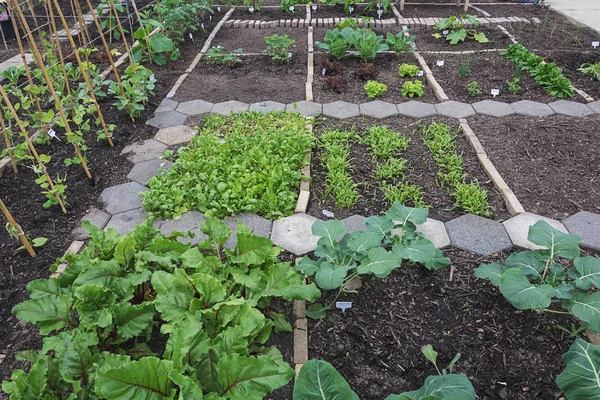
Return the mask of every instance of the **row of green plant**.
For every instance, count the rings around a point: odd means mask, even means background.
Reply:
[[[488,43],[489,41],[485,34],[474,29],[467,29],[467,25],[477,26],[482,24],[476,16],[467,14],[463,14],[458,16],[451,16],[447,18],[443,18],[433,26],[442,33],[434,33],[433,36],[438,39],[445,38],[451,45],[455,45],[461,42],[465,41],[465,39],[470,38],[480,43]]]
[[[153,177],[149,182],[150,190],[144,194],[143,203],[145,208],[155,215],[165,218],[176,218],[190,210],[199,210],[209,217],[221,218],[245,211],[256,213],[272,219],[292,214],[295,206],[305,153],[313,145],[314,139],[305,127],[306,119],[297,113],[275,112],[264,114],[257,112],[244,112],[227,117],[217,114],[210,114],[205,118],[203,126],[188,146],[179,149],[173,166],[164,174]]]
[[[381,10],[381,14],[389,13],[391,10],[392,0],[379,0],[368,2],[364,8],[364,12],[372,12],[377,10]],[[287,13],[291,15],[295,13],[297,4],[311,4],[313,1],[305,0],[280,0],[279,10]],[[351,0],[320,0],[318,4],[332,5],[336,4],[340,4],[344,6],[344,11],[346,15],[351,15],[354,11],[355,2]],[[250,12],[260,11],[262,0],[242,0],[242,4],[247,7],[249,7]],[[228,5],[237,5],[238,1],[234,0],[230,0],[222,3]]]
[[[487,216],[491,216],[490,208],[487,198],[487,191],[480,187],[479,183],[473,178],[469,177],[464,168],[462,155],[458,153],[455,142],[456,135],[450,126],[443,123],[434,122],[422,128],[420,132],[423,141],[430,151],[438,167],[437,178],[438,185],[446,189],[455,201],[454,207],[476,215]]]
[[[289,63],[292,58],[292,54],[288,49],[296,42],[286,34],[283,35],[273,34],[264,38],[267,46],[265,51],[274,63],[278,64]],[[206,51],[206,59],[209,64],[216,65],[225,65],[229,67],[233,67],[239,65],[242,61],[240,56],[242,53],[242,49],[240,48],[234,50],[230,53],[225,52],[224,46],[214,46]]]
[[[406,97],[422,97],[424,93],[423,83],[420,80],[404,81],[401,88],[401,94]],[[379,97],[387,92],[387,85],[374,80],[370,80],[365,84],[364,89],[367,97],[371,99]],[[399,77],[415,77],[420,70],[418,66],[407,64],[401,64],[399,67]],[[328,83],[330,88],[332,85]]]
[[[545,63],[543,58],[532,53],[520,44],[512,44],[507,47],[507,51],[504,54],[508,59],[515,63],[520,70],[528,71],[531,76],[545,89],[547,93],[554,97],[561,98],[571,97],[575,94],[571,81],[562,74],[562,69],[556,66],[555,62]]]

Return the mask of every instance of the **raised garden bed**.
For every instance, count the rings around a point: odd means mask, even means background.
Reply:
[[[595,100],[600,99],[600,81],[595,78],[592,74],[585,74],[579,70],[582,64],[589,63],[594,64],[600,60],[600,51],[548,51],[546,52],[539,52],[539,55],[545,58],[549,62],[555,62],[559,67],[563,69],[563,74],[570,79],[573,85],[578,88],[582,89]]]
[[[456,45],[452,45],[444,38],[437,39],[431,35],[439,31],[429,28],[413,28],[409,31],[411,35],[417,35],[416,45],[418,51],[453,51],[457,52],[471,50],[501,49],[505,49],[508,45],[512,43],[508,37],[502,31],[495,27],[491,27],[480,25],[476,27],[477,32],[481,32],[485,34],[489,41],[488,43],[480,43],[472,39],[468,38],[463,42]]]
[[[562,219],[581,210],[597,213],[600,202],[600,192],[597,187],[600,177],[598,169],[589,167],[597,164],[599,155],[597,135],[598,117],[572,118],[559,116],[541,117],[543,118],[509,117],[500,119],[481,117],[475,117],[468,121],[488,153],[491,160],[527,211],[557,219]]]
[[[278,21],[282,19],[306,19],[306,8],[304,4],[299,4],[295,6],[294,14],[289,14],[284,11],[280,11],[278,7],[261,7],[260,10],[256,10],[250,13],[248,7],[237,7],[229,19],[238,20],[250,20],[273,21]]]
[[[446,18],[452,16],[457,16],[464,13],[462,5],[458,8],[455,3],[451,5],[425,5],[411,4],[405,5],[404,9],[401,13],[403,18],[423,17]],[[472,9],[469,9],[468,14],[483,17],[484,15],[476,10]]]

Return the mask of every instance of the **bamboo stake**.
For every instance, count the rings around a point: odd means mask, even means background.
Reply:
[[[12,144],[8,135],[7,129],[4,123],[2,112],[2,107],[0,107],[0,128],[2,129],[4,138],[9,157],[11,161],[13,170],[15,174],[18,174],[17,162],[16,161],[13,154],[12,149]]]
[[[73,20],[73,27],[75,28],[79,25],[78,20],[74,4],[74,1],[80,1],[78,0],[70,0],[70,4],[72,12]],[[80,47],[84,47],[84,46],[81,35],[78,35],[78,38]],[[67,23],[65,27],[66,32],[70,32],[70,30]],[[81,32],[81,26],[79,26],[79,32]]]
[[[130,61],[130,64],[135,64],[130,50],[129,45],[127,42],[127,38],[125,36],[123,28],[121,24],[118,12],[115,5],[114,0],[110,0],[110,5],[114,12],[116,17],[117,25],[119,29],[122,38]]]
[[[81,7],[79,3],[79,0],[75,0],[74,2],[79,19],[80,29],[80,35],[83,35],[84,48],[88,49],[91,42],[91,37],[88,29],[87,24],[84,19]],[[90,63],[89,62],[89,55],[87,51],[83,54],[85,54],[86,62]]]
[[[36,27],[36,32],[37,30],[40,39],[40,43],[42,43],[43,37],[42,38],[42,33],[39,26],[36,15],[33,8],[32,1],[30,0],[28,0],[27,3],[29,10],[34,20],[34,23]]]
[[[134,12],[139,23],[140,23],[140,27],[142,25],[141,18],[141,17],[138,10],[137,6],[135,2],[135,0],[130,0],[134,10]]]
[[[59,98],[55,90],[51,80],[48,74],[43,61],[34,40],[30,42],[33,46],[32,50],[37,62],[55,102],[56,107],[64,124],[68,138],[72,140],[73,134],[63,109]],[[76,154],[79,159],[84,170],[89,179],[92,178],[91,174],[77,144],[73,142],[73,144]],[[23,27],[28,35],[31,36],[31,32],[22,12],[18,7],[17,9],[19,18]],[[12,0],[15,2],[18,0]]]
[[[18,236],[21,242],[26,249],[30,256],[35,257],[36,255],[34,250],[19,224],[16,223],[16,222],[2,200],[0,200],[0,208],[7,219],[10,225],[14,227],[18,231]]]
[[[110,146],[114,146],[112,141],[110,132],[109,132],[99,105],[96,98],[92,85],[87,72],[82,63],[74,41],[71,33],[67,30],[67,36],[71,45],[73,48],[76,59],[87,87],[90,93],[90,97],[92,98],[95,105],[98,116],[101,122],[102,127],[105,133]],[[63,25],[67,27],[67,23],[61,10],[58,3],[58,0],[54,0],[55,7],[59,17]]]
[[[10,111],[15,117],[16,122],[29,147],[30,150],[37,162],[41,171],[43,171],[48,183],[51,190],[54,190],[54,184],[45,166],[41,160],[29,136],[16,112],[5,91],[1,83],[0,86],[0,95],[4,100]],[[67,212],[60,196],[56,193],[54,194],[64,214],[67,214]]]
[[[47,3],[47,12],[49,12],[52,31],[53,29],[53,34],[58,51],[58,53],[63,73],[63,78],[65,81],[67,92],[69,96],[69,103],[73,109],[73,100],[69,81],[66,70],[61,46],[60,41],[58,37],[58,32],[57,27],[55,21],[53,10],[50,3]]]

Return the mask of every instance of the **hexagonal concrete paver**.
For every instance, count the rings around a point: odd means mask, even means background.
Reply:
[[[258,111],[262,113],[266,113],[274,111],[284,111],[286,106],[285,104],[279,102],[271,101],[262,101],[264,102],[255,103],[251,104],[249,108],[250,111]]]
[[[491,100],[486,100],[478,102],[472,104],[475,111],[479,114],[488,115],[498,117],[504,117],[510,115],[515,114],[515,111],[510,104],[505,103]]]
[[[142,197],[140,193],[148,191],[148,188],[136,182],[130,182],[106,188],[99,197],[98,201],[103,204],[102,209],[109,214],[114,215],[142,207]]]
[[[292,103],[286,105],[286,111],[293,112],[297,112],[306,117],[322,114],[322,105],[319,103],[311,102],[303,100],[298,102]]]
[[[359,108],[362,115],[366,116],[380,119],[398,115],[398,111],[396,105],[391,103],[385,102],[378,100],[376,100],[361,104],[360,103]]]
[[[454,101],[446,101],[446,102],[435,104],[435,107],[439,115],[445,116],[453,118],[466,118],[475,115],[475,111],[471,105],[466,103]]]
[[[193,100],[189,101],[183,102],[177,106],[176,111],[190,116],[210,113],[211,109],[213,108],[214,104],[203,100]]]
[[[248,110],[249,106],[247,103],[243,103],[238,101],[232,101],[223,102],[215,104],[210,112],[221,114],[227,116],[232,112],[236,113],[239,112],[243,112]]]
[[[180,144],[184,144],[190,142],[197,132],[195,129],[186,125],[171,126],[173,127],[164,128],[159,130],[154,137],[154,139],[166,145],[171,146]]]
[[[365,224],[366,218],[362,216],[358,215],[352,215],[341,220],[341,221],[345,228],[347,233],[351,233],[367,229]]]
[[[146,220],[147,216],[147,212],[142,208],[138,208],[129,211],[117,214],[112,216],[110,220],[104,229],[105,231],[112,228],[118,231],[120,235],[124,235],[130,232],[138,225],[142,223]],[[160,221],[154,221],[154,226],[158,228]]]
[[[562,221],[563,225],[567,228],[568,232],[580,236],[582,240],[580,244],[583,247],[595,250],[600,252],[600,215],[585,211],[581,211],[567,218]]]
[[[164,128],[176,125],[182,125],[186,120],[188,116],[185,114],[180,113],[176,111],[167,111],[165,112],[160,112],[155,114],[155,116],[147,121],[148,125],[158,128]]]
[[[250,228],[256,236],[260,236],[270,238],[273,222],[267,219],[252,213],[244,212],[244,213],[234,216],[226,218],[223,222],[232,230],[232,234],[225,244],[225,248],[231,249],[235,247],[237,243],[237,223],[238,221]]]
[[[121,154],[124,154],[130,162],[137,163],[154,159],[160,158],[164,152],[168,147],[164,144],[159,142],[153,139],[149,139],[141,142],[137,142],[127,146],[122,150]]]
[[[359,106],[355,104],[343,101],[337,101],[329,103],[323,105],[323,116],[339,119],[346,119],[359,116],[360,114]]]
[[[155,114],[170,111],[174,111],[177,107],[180,104],[176,101],[165,97],[159,105],[155,111]]]
[[[555,113],[570,116],[578,117],[590,115],[595,112],[585,104],[580,103],[571,101],[563,100],[559,100],[548,104],[548,105]]]
[[[517,115],[536,116],[546,116],[553,115],[554,111],[546,104],[528,100],[522,100],[511,104]]]
[[[569,233],[562,223],[556,220],[549,218],[526,212],[525,212],[511,218],[503,222],[503,224],[508,234],[514,245],[527,249],[541,249],[542,247],[534,244],[527,239],[530,226],[541,220],[545,221],[553,227],[565,233]]]
[[[273,222],[271,237],[273,243],[293,253],[298,256],[303,255],[315,249],[317,245],[318,237],[313,235],[311,230],[313,223],[317,221],[316,218],[306,214],[296,214]]]
[[[72,232],[73,238],[76,240],[84,240],[89,237],[88,232],[81,226],[84,221],[88,221],[100,229],[103,229],[111,218],[111,215],[108,214],[94,207],[93,207],[83,216],[79,222],[79,224]]]
[[[194,211],[190,211],[183,214],[178,220],[167,220],[163,222],[160,228],[161,233],[167,236],[175,232],[181,232],[183,233],[192,232],[196,235],[193,239],[188,237],[178,237],[178,241],[182,243],[191,243],[192,245],[196,245],[201,241],[208,239],[208,236],[200,232],[200,226],[205,220],[205,216],[200,212]]]
[[[598,100],[587,104],[588,107],[593,111],[598,114],[600,114],[600,100]]]
[[[128,179],[139,183],[143,185],[147,185],[149,180],[153,177],[160,173],[164,173],[174,165],[170,162],[162,159],[156,159],[142,162],[135,164],[131,171],[127,176]]]
[[[403,103],[397,104],[398,113],[401,115],[411,117],[418,118],[422,118],[438,114],[434,104],[425,103],[420,101],[411,101]]]
[[[441,249],[450,246],[450,240],[444,223],[440,221],[434,219],[428,218],[423,224],[417,225],[417,232],[421,233],[424,237],[432,242],[436,248]],[[402,235],[402,230],[400,229],[393,229],[392,234]]]
[[[448,235],[452,246],[481,255],[486,256],[511,248],[513,244],[504,227],[502,224],[488,219],[470,214],[467,214],[450,221],[445,224]]]

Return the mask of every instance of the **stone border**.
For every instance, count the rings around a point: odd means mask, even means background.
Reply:
[[[439,83],[438,83],[433,74],[433,73],[422,56],[420,54],[418,51],[413,52],[413,53],[423,72],[430,86],[433,90],[436,97],[440,102],[446,102],[450,100]]]
[[[311,102],[314,100],[313,95],[314,69],[314,55],[313,32],[313,27],[308,27],[308,36],[307,70],[306,91],[306,101]]]

